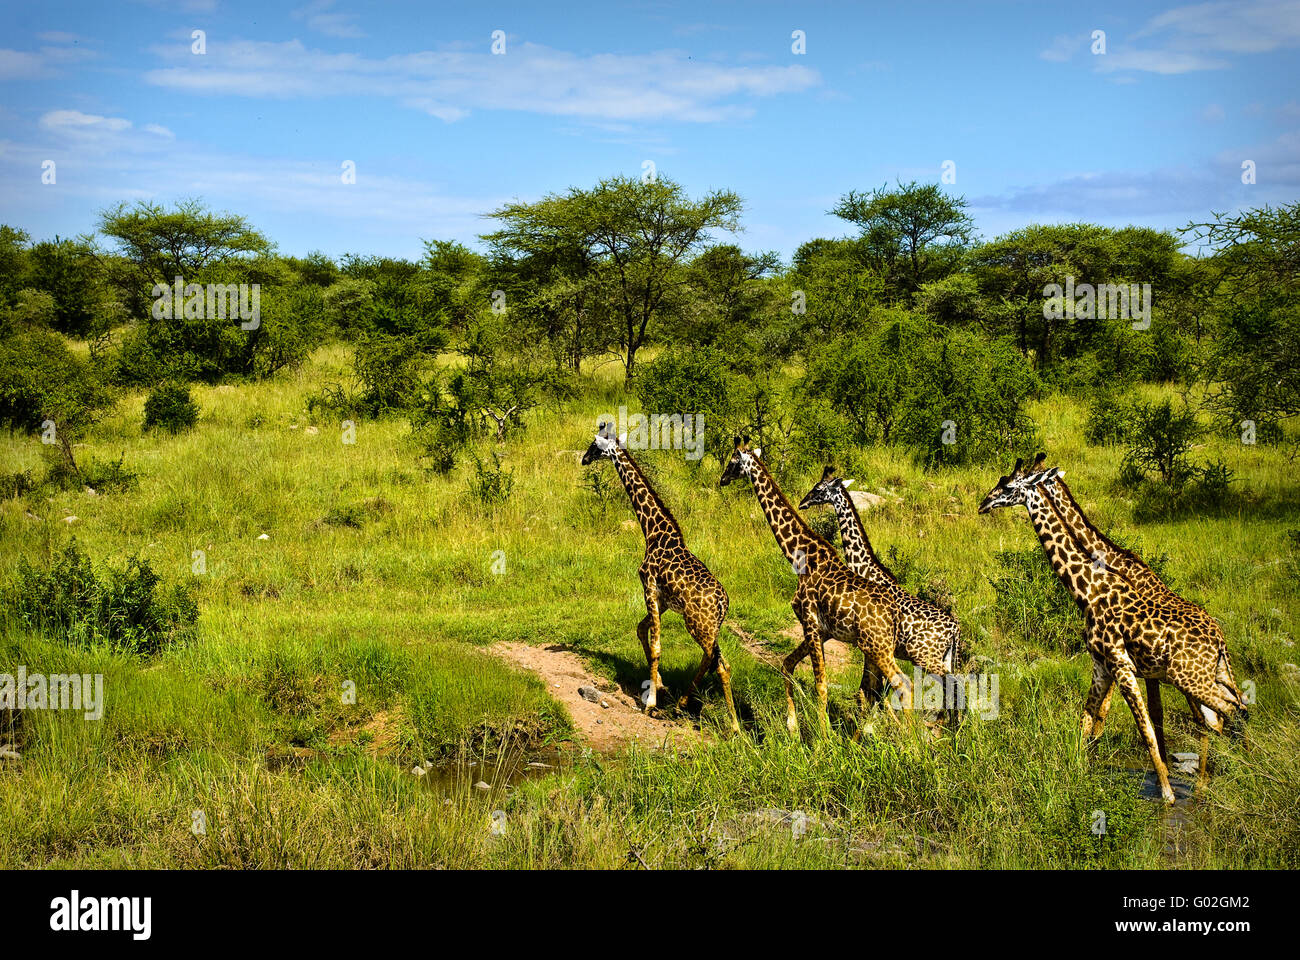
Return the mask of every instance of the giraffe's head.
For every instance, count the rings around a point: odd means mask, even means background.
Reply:
[[[834,505],[838,496],[847,491],[848,487],[853,483],[852,479],[845,480],[836,476],[836,471],[833,466],[827,465],[824,470],[821,480],[812,488],[799,504],[799,509],[804,510],[817,505]]]
[[[1024,504],[1029,491],[1041,484],[1063,476],[1063,472],[1058,468],[1042,469],[1047,455],[1041,452],[1030,466],[1026,467],[1022,458],[1018,459],[1011,473],[1001,478],[980,504],[978,512],[982,514],[1001,507],[1011,507]]]
[[[598,430],[591,444],[581,459],[581,464],[585,466],[593,463],[603,457],[614,459],[621,440],[615,438],[613,434],[614,428],[611,423],[601,422],[598,426]]]
[[[719,482],[719,486],[727,486],[731,481],[743,476],[753,478],[757,463],[762,453],[761,448],[755,447],[752,451],[748,445],[748,438],[737,437],[733,454],[726,466]]]

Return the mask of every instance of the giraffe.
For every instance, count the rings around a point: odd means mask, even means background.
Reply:
[[[821,479],[800,502],[799,509],[806,510],[812,506],[828,504],[834,507],[840,529],[845,560],[852,571],[869,580],[881,584],[894,598],[900,613],[900,639],[895,655],[933,674],[950,674],[955,670],[959,643],[960,625],[954,616],[908,593],[875,553],[847,489],[852,481],[835,477],[835,467],[827,465]],[[864,673],[858,696],[860,706],[865,706],[866,698],[878,694],[879,675],[864,662]]]
[[[1085,617],[1087,648],[1093,662],[1093,676],[1083,715],[1083,729],[1092,731],[1106,690],[1115,683],[1131,709],[1156,771],[1165,803],[1175,801],[1166,766],[1137,679],[1162,679],[1182,691],[1195,706],[1194,714],[1206,729],[1203,740],[1208,741],[1208,728],[1223,733],[1226,719],[1245,707],[1232,680],[1221,633],[1203,610],[1171,602],[1168,596],[1135,588],[1133,581],[1096,559],[1077,541],[1042,487],[1062,475],[1056,468],[1029,473],[1020,459],[1011,473],[999,479],[978,507],[981,514],[998,508],[1024,505],[1054,571],[1070,588]],[[1203,766],[1197,789],[1204,789],[1206,780]]]
[[[722,585],[687,547],[680,527],[621,442],[609,436],[613,426],[603,422],[580,463],[586,466],[602,458],[610,459],[627,493],[646,540],[646,553],[638,572],[643,585],[647,613],[637,626],[637,634],[649,663],[650,677],[645,702],[647,714],[655,712],[660,681],[659,673],[661,613],[674,610],[683,616],[688,631],[702,649],[703,656],[696,674],[677,705],[684,710],[699,681],[710,668],[715,668],[721,682],[733,734],[741,731],[730,686],[730,669],[724,657],[718,634],[729,607],[728,595]]]
[[[1052,505],[1077,541],[1094,560],[1117,572],[1131,583],[1134,590],[1140,593],[1163,597],[1170,605],[1183,611],[1194,620],[1202,623],[1211,636],[1216,638],[1222,654],[1216,667],[1216,681],[1240,697],[1220,626],[1204,609],[1177,594],[1135,553],[1114,543],[1097,529],[1083,512],[1061,474],[1042,485]],[[1148,706],[1162,758],[1168,763],[1163,727],[1163,709],[1160,698],[1160,681],[1156,678],[1146,678]],[[1208,779],[1207,771],[1209,727],[1200,721],[1201,715],[1192,695],[1186,695],[1189,707],[1200,728],[1198,788],[1203,789]],[[1113,682],[1106,682],[1091,730],[1083,730],[1084,735],[1095,739],[1101,735],[1113,690]],[[1030,470],[1038,470],[1042,465],[1046,456],[1041,453]]]
[[[864,671],[873,668],[897,690],[905,709],[912,708],[912,686],[893,658],[899,642],[900,619],[897,601],[884,584],[868,580],[849,569],[826,540],[817,535],[789,502],[761,460],[761,448],[750,450],[747,439],[736,438],[734,451],[718,483],[722,487],[743,476],[749,478],[778,545],[799,578],[792,605],[803,631],[803,642],[782,662],[787,700],[787,727],[792,734],[799,730],[793,695],[793,669],[803,659],[811,655],[820,721],[828,728],[828,691],[825,672],[824,643],[827,638],[851,642],[862,650],[866,664]]]

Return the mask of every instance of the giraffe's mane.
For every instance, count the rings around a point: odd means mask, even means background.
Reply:
[[[685,541],[680,527],[675,517],[667,507],[636,461],[630,455],[620,443],[616,449],[616,456],[621,455],[625,462],[647,492],[650,498],[675,531],[684,546]]]
[[[765,475],[778,500],[794,519],[795,526],[803,534],[827,550],[833,559],[838,560],[838,556],[829,542],[815,532],[799,512],[791,503],[761,460],[751,452],[751,457],[757,469]]]
[[[841,481],[840,489],[847,503],[848,508],[856,524],[858,532],[862,539],[868,553],[878,568],[886,574],[895,584],[899,583],[898,578],[890,568],[884,564],[874,549],[862,523],[858,512],[851,495]]]
[[[1149,566],[1133,551],[1116,544],[1096,527],[1087,516],[1070,490],[1063,477],[1058,476],[1056,480],[1066,498],[1074,505],[1074,509],[1084,526],[1118,555],[1149,570]],[[1070,526],[1062,515],[1061,519],[1069,530]]]

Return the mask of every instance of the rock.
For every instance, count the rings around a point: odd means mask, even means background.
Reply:
[[[12,744],[4,744],[0,746],[0,759],[6,759],[17,760],[21,759],[21,755],[14,748]]]
[[[597,718],[596,721],[597,724],[603,724],[603,718]]]
[[[859,510],[870,509],[880,505],[884,502],[884,498],[880,496],[866,491],[858,490],[852,490],[849,495],[854,504]]]
[[[1173,759],[1180,762],[1196,761],[1200,758],[1197,752],[1185,752],[1183,753],[1176,753],[1172,754]]]
[[[634,520],[628,519],[621,522],[621,529],[629,531],[634,530],[638,528],[638,523]]]
[[[70,515],[63,518],[63,522],[70,525],[74,523],[80,521],[78,517],[74,515]]]
[[[480,780],[474,784],[474,788],[478,790],[486,792],[491,790],[491,786],[487,783]]]
[[[257,540],[269,540],[269,534],[264,533],[258,536]]]
[[[96,490],[88,485],[84,486],[84,492],[90,496],[96,496],[98,495]]]
[[[411,771],[415,776],[420,777],[425,776],[427,772],[425,768],[417,764]]]
[[[602,698],[600,694],[595,688],[588,686],[582,686],[578,688],[578,694],[584,699],[594,703],[600,703]]]
[[[607,700],[601,698],[600,702],[600,706],[605,709],[609,709],[609,704]]]
[[[306,435],[317,435],[319,432],[318,428],[314,426],[308,426],[304,431]]]
[[[535,761],[527,763],[527,767],[531,769],[551,769],[552,765],[542,762]]]

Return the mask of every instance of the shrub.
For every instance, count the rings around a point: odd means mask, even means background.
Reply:
[[[199,410],[187,385],[172,382],[161,384],[150,392],[144,404],[144,430],[159,428],[172,433],[177,433],[190,428],[197,422]]]
[[[1176,410],[1171,400],[1167,398],[1157,403],[1137,403],[1132,409],[1128,434],[1128,447],[1121,470],[1121,479],[1130,482],[1146,479],[1154,472],[1167,488],[1176,492],[1200,473],[1187,458],[1193,445],[1204,431],[1191,409]]]
[[[913,316],[894,311],[886,323],[870,333],[848,336],[815,352],[800,391],[806,396],[821,396],[852,424],[854,439],[861,444],[876,441],[908,446],[925,466],[990,461],[1033,445],[1036,431],[1025,410],[1026,402],[1038,393],[1041,385],[1023,357],[1010,345],[1001,341],[990,342],[966,330],[948,330]]]
[[[168,646],[191,639],[199,611],[185,582],[165,588],[147,560],[130,559],[123,570],[108,568],[97,574],[90,560],[74,541],[59,554],[48,569],[37,568],[24,559],[3,598],[5,609],[28,628],[56,635],[72,645],[92,647],[99,646],[142,655],[153,655]]]
[[[1085,432],[1087,442],[1094,445],[1108,445],[1122,443],[1129,437],[1132,405],[1121,393],[1105,390],[1094,395],[1089,403]]]
[[[502,467],[499,454],[494,451],[491,455],[492,462],[490,466],[476,455],[472,456],[474,472],[469,481],[469,491],[474,500],[491,509],[507,502],[513,489],[513,472]]]

